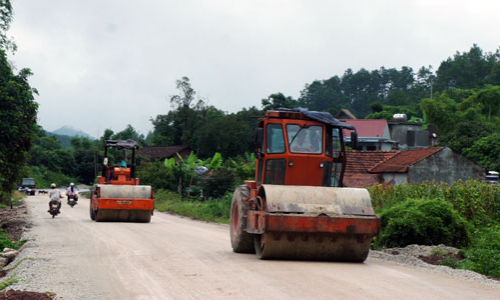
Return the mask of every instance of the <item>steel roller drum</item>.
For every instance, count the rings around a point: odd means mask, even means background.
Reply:
[[[151,186],[141,185],[97,185],[100,189],[100,198],[106,198],[127,199],[150,199],[152,190]]]
[[[281,215],[301,217],[305,216],[323,218],[331,217],[350,218],[358,220],[376,217],[372,207],[370,195],[366,189],[300,186],[263,185],[258,194],[265,199],[267,207],[265,210],[272,215]],[[254,235],[254,242],[257,255],[262,259],[289,259],[363,262],[368,255],[372,237],[368,236],[343,233],[338,234],[324,233],[266,232],[260,235]]]
[[[264,195],[267,205],[267,212],[272,213],[297,213],[309,215],[319,215],[324,214],[328,216],[348,215],[367,216],[375,216],[371,203],[371,199],[369,193],[366,189],[356,188],[315,187],[306,186],[263,185],[259,193]]]

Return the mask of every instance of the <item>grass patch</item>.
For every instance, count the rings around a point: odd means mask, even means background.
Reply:
[[[8,279],[7,279],[1,282],[0,285],[0,291],[4,290],[7,287],[20,281],[19,280],[17,277],[13,277]]]
[[[227,194],[219,199],[207,199],[202,201],[198,200],[191,200],[183,198],[177,193],[166,190],[159,190],[155,195],[155,206],[158,211],[166,211],[193,218],[208,221],[229,224],[229,218],[232,194]]]
[[[20,249],[19,248],[27,241],[23,240],[17,241],[12,241],[7,234],[1,231],[0,232],[0,248],[2,252],[4,248]]]

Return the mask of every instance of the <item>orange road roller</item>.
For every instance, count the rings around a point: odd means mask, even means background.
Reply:
[[[351,130],[351,142],[356,148],[357,136],[354,126],[338,121],[328,113],[310,111],[300,108],[268,111],[265,116],[259,120],[255,135],[256,169],[255,179],[236,188],[232,201],[230,220],[230,235],[233,251],[239,253],[256,253],[260,259],[288,259],[362,262],[367,258],[372,238],[379,234],[380,222],[372,207],[370,195],[366,189],[343,187],[342,181],[346,165],[346,154],[343,136],[343,130]]]
[[[97,177],[97,183],[91,188],[90,214],[90,218],[98,222],[113,221],[150,222],[154,209],[155,202],[154,197],[154,190],[151,186],[145,185],[140,185],[140,181],[135,175],[135,151],[140,147],[134,140],[105,140],[105,147],[102,175]],[[131,164],[127,165],[125,161],[119,160],[113,165],[108,166],[108,148],[116,148],[119,150],[131,150]]]

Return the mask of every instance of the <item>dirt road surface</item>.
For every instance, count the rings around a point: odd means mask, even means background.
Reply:
[[[453,277],[446,274],[395,264],[370,257],[364,264],[297,261],[263,261],[250,254],[236,254],[231,250],[227,226],[196,221],[167,214],[155,213],[150,224],[130,223],[95,223],[89,219],[89,199],[81,199],[79,204],[72,209],[63,201],[62,213],[53,220],[47,212],[47,196],[27,197],[28,210],[34,224],[30,235],[34,240],[28,243],[25,251],[31,255],[20,264],[30,264],[21,274],[21,284],[41,292],[48,291],[56,293],[58,298],[69,299],[396,299],[500,299],[500,287]]]

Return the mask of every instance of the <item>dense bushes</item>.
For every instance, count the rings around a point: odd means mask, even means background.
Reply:
[[[440,199],[420,200],[409,199],[386,210],[380,215],[381,221],[381,234],[376,240],[375,244],[379,247],[403,247],[410,244],[431,245],[445,244],[450,246],[461,247],[467,246],[470,241],[470,233],[471,227],[465,219],[463,218],[454,210],[452,205]]]
[[[465,253],[466,259],[463,265],[464,268],[472,270],[482,274],[493,276],[500,279],[500,226],[496,226],[491,228],[484,228],[475,232],[475,237],[471,246]]]
[[[176,178],[174,174],[167,169],[162,161],[150,162],[152,163],[143,164],[137,168],[138,172],[137,174],[140,179],[141,184],[145,184],[153,186],[156,190],[163,189],[176,190],[178,183],[178,178]]]
[[[202,181],[201,186],[203,193],[205,197],[213,198],[217,198],[221,197],[229,191],[233,190],[235,185],[235,175],[233,171],[226,169],[221,170],[210,174]]]
[[[443,244],[463,248],[464,260],[453,261],[453,266],[500,278],[500,186],[492,186],[480,181],[458,181],[452,185],[423,183],[388,186],[377,185],[369,188],[371,194],[374,207],[381,219],[382,226],[380,236],[375,239],[375,247],[382,247],[405,246],[411,244]]]
[[[500,218],[500,186],[492,186],[480,181],[468,181],[464,182],[460,180],[450,185],[430,183],[410,184],[388,186],[376,185],[369,188],[372,198],[372,202],[377,212],[380,213],[386,209],[391,207],[408,199],[439,199],[452,204],[454,209],[462,216],[477,226],[487,226],[499,222]]]

